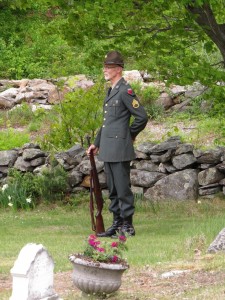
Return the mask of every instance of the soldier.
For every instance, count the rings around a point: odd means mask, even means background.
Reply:
[[[101,237],[113,237],[119,230],[123,233],[132,236],[136,235],[132,220],[135,208],[134,205],[134,197],[131,190],[130,177],[130,162],[135,158],[135,154],[133,144],[138,133],[144,129],[147,123],[148,119],[147,115],[131,87],[122,76],[124,62],[120,53],[116,51],[110,51],[105,57],[103,70],[105,79],[111,83],[111,86],[104,101],[103,110],[103,123],[96,137],[94,142],[87,150],[88,155],[92,149],[95,156],[99,152],[99,160],[104,161],[104,166],[107,179],[107,183],[109,191],[109,197],[111,201],[109,207],[109,211],[113,213],[113,221],[112,226],[107,229],[106,232],[97,235]],[[133,115],[134,120],[130,125],[130,119]]]

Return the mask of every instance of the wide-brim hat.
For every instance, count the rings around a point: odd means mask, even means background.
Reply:
[[[104,62],[104,64],[111,65],[109,64],[114,64],[118,65],[122,67],[124,67],[124,61],[122,56],[120,52],[116,51],[110,51],[110,53],[109,51],[105,57]]]

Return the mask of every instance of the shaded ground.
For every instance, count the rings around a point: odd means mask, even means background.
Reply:
[[[154,272],[151,268],[134,269],[130,268],[123,276],[122,285],[118,292],[108,298],[112,300],[127,299],[141,300],[148,299],[154,300],[155,299],[212,299],[212,294],[210,290],[216,289],[215,290],[213,299],[225,299],[225,271],[205,271],[201,270],[197,271],[189,270],[181,274],[170,277],[163,278],[161,273]],[[83,298],[80,291],[74,287],[71,278],[72,271],[68,272],[64,272],[55,274],[54,283],[55,289],[61,298],[66,299],[81,299]],[[1,297],[1,295],[11,294],[11,277],[0,275],[0,299],[3,300],[8,299],[6,295]],[[209,292],[203,293],[204,290],[209,290]]]
[[[188,121],[188,125],[182,122],[178,122],[168,125],[167,123],[163,122],[160,123],[155,121],[149,121],[146,127],[137,137],[137,143],[141,143],[147,140],[154,141],[162,142],[162,139],[166,140],[171,136],[182,135],[187,138],[188,137],[190,143],[194,144],[197,148],[202,147],[206,147],[213,148],[214,140],[218,137],[218,133],[201,133],[198,128],[195,121]]]

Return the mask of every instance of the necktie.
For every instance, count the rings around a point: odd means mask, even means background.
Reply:
[[[107,96],[108,95],[109,96],[112,89],[111,86],[108,90]]]

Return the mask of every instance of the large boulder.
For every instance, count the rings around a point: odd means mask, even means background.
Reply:
[[[181,145],[181,141],[179,136],[176,136],[169,138],[167,141],[163,142],[152,147],[150,150],[151,153],[161,153],[168,150],[173,150],[171,149],[175,150],[180,143]]]
[[[151,172],[159,172],[159,166],[151,161],[149,160],[143,160],[139,161],[136,165],[136,169],[141,170],[143,170]]]
[[[185,169],[187,170],[180,171],[169,175],[161,179],[155,183],[154,187],[148,188],[144,195],[147,199],[154,200],[192,200],[197,199],[198,195],[198,184],[197,171],[193,169]]]
[[[207,169],[200,172],[199,171],[198,178],[199,184],[204,186],[207,185],[217,183],[224,178],[225,178],[225,174],[220,172],[216,167],[212,167],[212,168]]]
[[[196,159],[192,153],[185,153],[173,157],[172,159],[172,163],[175,168],[179,170],[184,169],[191,166],[196,163],[197,160]]]
[[[152,147],[156,145],[157,144],[149,142],[145,142],[137,146],[137,151],[147,154],[150,154],[151,152]]]
[[[134,186],[149,187],[153,186],[156,182],[165,176],[166,176],[165,174],[158,172],[150,172],[141,170],[133,169],[131,171],[131,184]]]
[[[189,143],[185,143],[183,144],[179,144],[177,147],[176,152],[175,150],[175,155],[181,155],[179,154],[190,153],[188,152],[192,153],[194,149],[194,145],[193,145]]]
[[[161,106],[166,110],[173,106],[174,104],[172,98],[168,93],[164,92],[163,92],[156,101],[156,104]]]
[[[129,71],[124,71],[123,77],[126,78],[124,79],[130,83],[140,81],[138,82],[143,82],[143,79],[140,72],[137,70],[133,70]]]
[[[91,165],[90,160],[84,160],[77,166],[77,170],[81,172],[86,175],[89,175],[91,170]],[[94,156],[95,162],[97,173],[99,173],[103,170],[104,164],[104,163],[98,160],[96,156],[95,158]]]
[[[43,151],[39,149],[31,148],[32,149],[26,148],[28,149],[24,149],[22,156],[25,161],[29,161],[33,160],[37,158],[45,157],[45,152],[43,152]]]
[[[22,157],[21,155],[20,157],[18,157],[14,165],[14,168],[20,171],[25,172],[32,172],[34,168],[29,161],[25,161]]]
[[[18,93],[18,89],[16,88],[10,88],[0,93],[0,108],[12,108],[16,103],[16,97]]]
[[[74,168],[73,170],[69,172],[68,177],[68,182],[71,187],[77,186],[80,182],[81,183],[83,178],[83,174],[81,172],[77,171]]]
[[[223,149],[218,148],[216,149],[211,149],[203,152],[203,151],[198,150],[193,152],[196,158],[198,163],[207,164],[213,163],[213,164],[221,162],[221,157],[222,157],[224,152]]]
[[[14,164],[18,156],[18,152],[15,150],[3,150],[5,151],[0,151],[0,166],[5,166],[12,167]]]

